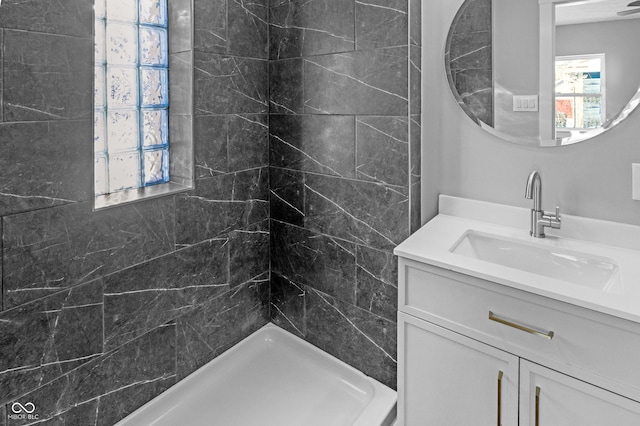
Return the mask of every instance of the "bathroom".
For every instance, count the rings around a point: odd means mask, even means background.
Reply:
[[[543,206],[561,205],[562,213],[640,226],[640,207],[631,197],[631,163],[640,161],[635,148],[640,122],[636,113],[612,130],[584,143],[550,149],[512,144],[483,132],[457,108],[443,74],[444,47],[451,19],[463,1],[376,0],[242,1],[169,0],[169,17],[190,43],[179,53],[193,62],[181,73],[182,91],[192,92],[193,107],[174,114],[184,153],[170,164],[186,169],[183,191],[95,209],[93,136],[94,12],[92,0],[3,0],[0,6],[0,187],[2,302],[0,316],[0,425],[26,424],[9,419],[12,401],[35,403],[39,420],[54,424],[114,424],[271,321],[395,390],[397,381],[398,260],[392,250],[438,213],[438,194],[530,208],[523,195],[528,173],[538,169],[544,182]]]

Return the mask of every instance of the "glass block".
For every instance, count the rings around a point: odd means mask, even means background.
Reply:
[[[167,70],[165,69],[141,68],[141,105],[149,107],[159,106],[161,107],[168,106],[168,85]]]
[[[96,20],[95,23],[94,51],[94,59],[96,64],[102,64],[106,61],[105,46],[105,22],[101,20]]]
[[[144,23],[162,26],[167,26],[167,4],[166,0],[140,0],[140,23]]]
[[[144,186],[166,182],[168,179],[168,152],[165,150],[159,150],[157,151],[148,151],[144,152]]]
[[[112,108],[125,107],[136,107],[138,103],[138,89],[137,72],[136,68],[129,68],[109,67],[107,70],[108,106]]]
[[[167,52],[167,34],[166,30],[159,28],[141,26],[139,42],[140,46],[140,64],[145,65],[167,66],[168,59]]]
[[[138,57],[138,41],[137,26],[119,23],[108,22],[106,26],[106,57],[109,65],[136,65]]]
[[[104,194],[108,192],[107,183],[107,166],[105,157],[99,157],[94,159],[94,189],[95,195],[100,195]]]
[[[105,69],[101,66],[94,68],[94,106],[99,107],[104,107],[106,99],[105,98]]]
[[[95,18],[98,19],[104,19],[106,16],[105,0],[95,0],[94,2]]]
[[[107,131],[108,129],[108,144],[109,152],[130,151],[138,149],[139,128],[138,115],[137,110],[111,110],[108,114]]]
[[[127,153],[110,155],[109,160],[109,191],[114,192],[126,189],[135,188],[139,187],[140,164],[138,151],[133,153]]]
[[[167,110],[142,110],[142,138],[143,146],[148,147],[160,145],[166,145],[168,142],[168,114]]]
[[[107,147],[106,144],[106,137],[105,114],[105,110],[95,110],[94,115],[94,153],[104,153]]]
[[[113,20],[127,22],[137,22],[138,14],[137,0],[106,0],[106,16],[108,20]]]

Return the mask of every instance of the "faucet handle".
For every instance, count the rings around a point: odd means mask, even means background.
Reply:
[[[555,211],[555,217],[545,211],[541,219],[543,226],[545,226],[556,229],[560,229],[561,225],[561,221],[560,210],[559,206],[556,206]]]

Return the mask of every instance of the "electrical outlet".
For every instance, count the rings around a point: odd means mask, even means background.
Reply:
[[[640,200],[640,163],[632,163],[632,200]]]

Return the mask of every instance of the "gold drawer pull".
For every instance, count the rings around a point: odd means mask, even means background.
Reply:
[[[501,426],[501,409],[502,384],[503,372],[499,371],[498,377],[497,390],[497,397],[498,401],[497,408],[497,426]]]
[[[551,340],[554,336],[554,332],[550,331],[546,333],[512,322],[495,316],[493,312],[489,311],[489,319],[496,322],[515,328],[522,331],[542,337]]]
[[[540,391],[541,391],[540,387],[536,387],[535,402],[535,426],[539,426],[539,417],[540,399]]]

